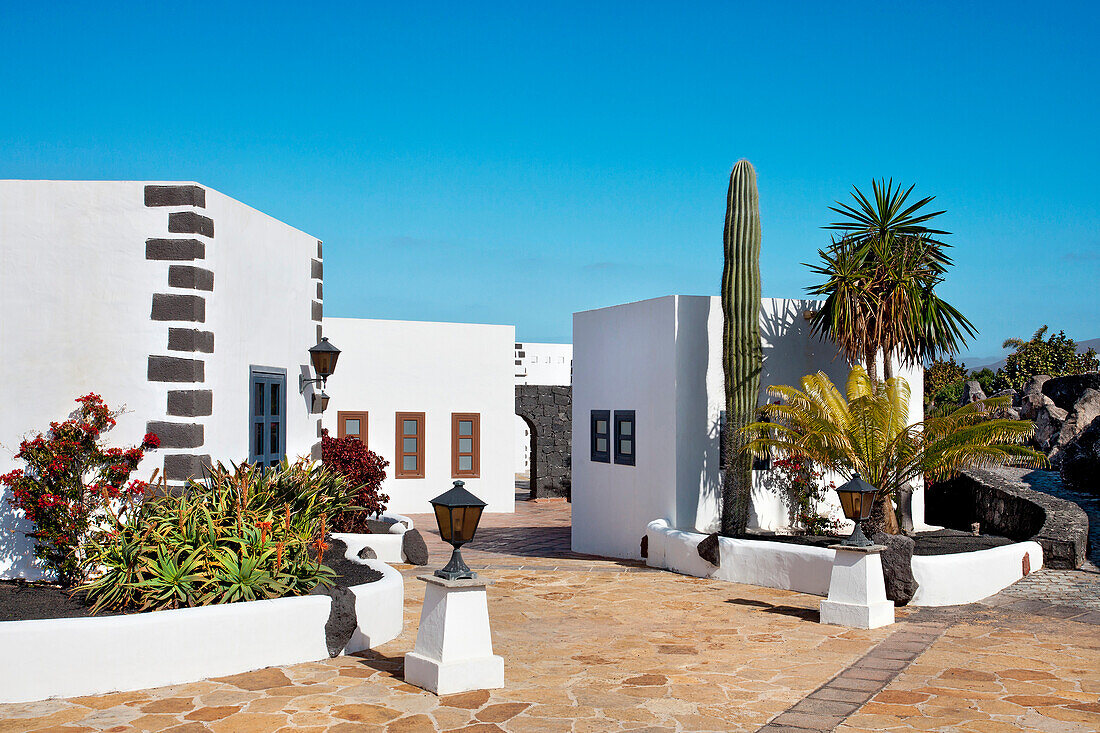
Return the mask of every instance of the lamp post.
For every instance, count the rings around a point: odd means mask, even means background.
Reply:
[[[464,488],[464,481],[455,480],[451,489],[431,501],[441,538],[453,546],[453,551],[450,560],[444,568],[435,571],[435,576],[449,580],[472,579],[478,577],[464,562],[459,548],[472,540],[486,504]]]
[[[862,480],[857,474],[853,474],[851,479],[836,489],[845,516],[856,524],[850,537],[840,543],[846,546],[859,547],[867,547],[873,544],[865,535],[861,529],[860,522],[869,519],[878,492],[877,488]]]
[[[448,695],[471,690],[501,688],[504,684],[504,659],[493,653],[488,611],[486,588],[493,581],[479,578],[463,562],[459,548],[472,539],[486,504],[464,488],[464,481],[456,481],[451,489],[431,501],[441,537],[454,547],[451,559],[445,567],[431,575],[416,576],[427,585],[414,650],[405,654],[404,678],[406,682],[439,695]]]
[[[322,387],[320,394],[314,394],[313,405],[314,411],[319,405],[321,413],[328,407],[329,396],[323,391],[328,379],[334,372],[337,361],[341,351],[328,341],[328,337],[322,337],[321,341],[315,346],[308,349],[312,366],[317,377],[309,380],[305,375],[299,375],[299,390],[302,395],[307,384],[321,383]]]

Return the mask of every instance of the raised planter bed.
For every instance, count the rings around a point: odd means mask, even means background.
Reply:
[[[835,552],[825,547],[786,540],[719,538],[719,563],[717,567],[700,557],[697,546],[708,535],[671,528],[665,519],[652,521],[647,528],[647,565],[698,577],[710,577],[731,582],[777,588],[827,597]],[[968,552],[933,555],[915,555],[912,562],[913,574],[921,585],[910,604],[920,606],[936,606],[972,603],[1000,591],[1023,576],[1025,554],[1029,572],[1042,568],[1044,550],[1038,543],[1027,541]]]
[[[0,702],[22,702],[156,687],[239,673],[270,666],[308,662],[374,647],[396,638],[402,630],[404,593],[402,575],[380,560],[359,560],[348,547],[343,553],[350,562],[381,574],[378,580],[336,589],[331,595],[315,595],[152,612],[78,618],[61,618],[0,622]]]

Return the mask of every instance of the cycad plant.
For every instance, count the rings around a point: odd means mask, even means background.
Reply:
[[[1045,456],[1021,444],[1033,435],[1034,427],[1029,421],[994,419],[992,414],[1008,405],[1008,398],[993,398],[971,403],[942,416],[929,418],[914,424],[908,424],[909,386],[900,376],[875,385],[861,365],[851,369],[844,395],[822,371],[802,378],[800,389],[790,386],[770,386],[767,392],[781,401],[762,408],[770,422],[755,422],[744,429],[749,440],[745,451],[762,456],[773,450],[785,456],[802,455],[824,469],[843,475],[856,474],[879,489],[871,532],[884,527],[890,534],[899,531],[891,498],[920,480],[940,481],[965,468],[1010,464],[1039,467],[1046,464]]]

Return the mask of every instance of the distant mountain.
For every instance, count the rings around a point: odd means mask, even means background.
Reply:
[[[984,368],[988,368],[995,372],[1006,365],[1007,355],[997,361],[972,365],[968,363],[966,368],[970,371],[979,371]],[[1077,353],[1085,353],[1090,347],[1100,353],[1100,338],[1096,338],[1077,342],[1078,346]]]

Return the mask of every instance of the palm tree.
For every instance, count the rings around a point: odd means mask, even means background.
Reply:
[[[807,289],[813,295],[826,298],[824,305],[811,320],[811,331],[835,341],[852,361],[863,360],[873,381],[877,381],[877,356],[882,353],[884,377],[893,377],[892,355],[897,354],[906,362],[917,363],[946,354],[954,354],[976,330],[959,311],[938,297],[934,291],[952,262],[945,252],[949,245],[936,238],[949,232],[928,227],[924,224],[944,212],[921,212],[935,197],[926,197],[906,207],[912,189],[895,188],[892,181],[872,181],[873,202],[856,187],[852,192],[855,206],[839,202],[830,209],[844,218],[823,227],[844,233],[826,250],[819,250],[820,263],[809,267],[826,279],[823,283]]]
[[[876,385],[862,366],[854,366],[850,372],[844,396],[822,371],[802,378],[800,390],[791,386],[769,386],[768,393],[782,402],[761,407],[767,421],[756,422],[744,428],[749,441],[745,449],[760,457],[775,451],[784,456],[802,455],[826,470],[841,474],[856,473],[879,489],[871,531],[884,526],[891,534],[899,531],[891,497],[896,496],[921,479],[938,482],[965,468],[1010,464],[1039,467],[1047,463],[1044,455],[1022,445],[1035,431],[1031,422],[991,418],[995,411],[1007,406],[1009,398],[993,398],[971,403],[942,416],[931,417],[914,424],[908,424],[909,387],[905,379],[896,376]]]

